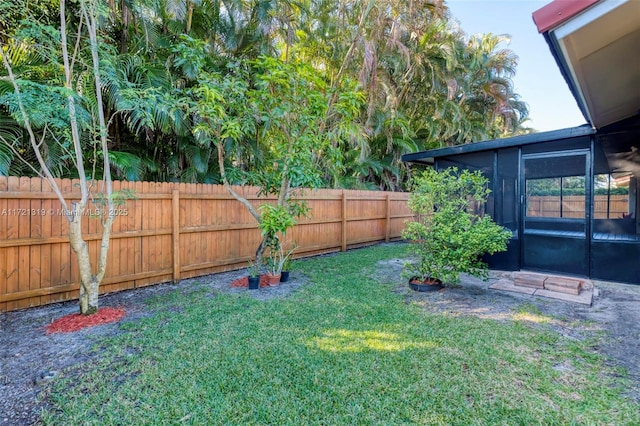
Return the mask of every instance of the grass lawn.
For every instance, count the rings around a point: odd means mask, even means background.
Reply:
[[[298,269],[309,277],[310,284],[288,298],[260,301],[240,294],[217,294],[214,298],[205,290],[186,296],[177,293],[154,301],[149,308],[156,313],[149,318],[122,324],[125,332],[110,340],[97,342],[105,353],[82,376],[56,382],[51,396],[54,409],[44,415],[45,424],[106,424],[345,425],[393,425],[397,424],[490,425],[640,424],[638,406],[622,397],[607,375],[603,360],[590,349],[591,342],[565,339],[549,330],[533,329],[522,321],[502,322],[485,319],[431,315],[392,291],[402,280],[399,276],[394,282],[376,282],[375,275],[377,261],[399,257],[404,246],[384,245],[298,262]],[[552,368],[559,363],[573,367],[571,374]]]

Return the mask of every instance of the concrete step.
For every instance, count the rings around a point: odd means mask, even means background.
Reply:
[[[550,276],[545,279],[544,283],[544,287],[546,290],[555,291],[563,293],[577,295],[579,294],[583,284],[582,280],[576,278],[572,278],[555,276]]]
[[[532,288],[540,289],[544,289],[544,284],[546,277],[545,275],[531,273],[527,273],[517,272],[514,277],[514,283],[516,286]]]

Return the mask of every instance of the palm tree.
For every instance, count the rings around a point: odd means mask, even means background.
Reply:
[[[526,104],[519,100],[519,96],[514,92],[511,78],[515,75],[517,63],[517,56],[509,49],[501,48],[502,44],[509,41],[509,36],[497,36],[489,33],[469,38],[466,49],[461,51],[462,55],[460,61],[464,77],[458,80],[460,85],[458,96],[458,104],[464,109],[467,116],[471,118],[469,125],[469,131],[461,139],[462,143],[503,136],[514,132],[527,116],[528,112]]]

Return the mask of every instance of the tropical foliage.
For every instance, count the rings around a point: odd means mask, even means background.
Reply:
[[[319,150],[304,160],[325,167],[323,173],[310,175],[316,185],[333,187],[399,189],[407,182],[409,171],[399,158],[405,153],[421,149],[467,143],[526,131],[527,108],[515,92],[511,81],[518,59],[506,46],[507,37],[488,34],[469,37],[457,29],[442,0],[301,0],[243,0],[120,1],[108,0],[101,5],[105,16],[98,23],[104,102],[112,173],[118,179],[222,183],[221,153],[228,181],[233,184],[250,183],[264,178],[261,171],[271,166],[284,124],[301,119],[294,113],[284,115],[274,94],[278,81],[265,82],[265,67],[280,67],[278,78],[290,67],[310,78],[327,95],[313,101],[317,118],[304,124],[328,135],[330,149]],[[56,67],[60,64],[52,48],[61,38],[53,26],[59,21],[57,0],[18,0],[0,5],[0,40],[28,99],[26,107],[33,111],[36,137],[42,137],[45,128],[65,129],[64,93],[57,90]],[[12,107],[6,69],[0,68],[0,174],[35,175],[25,163],[35,163],[24,135],[23,126]],[[45,160],[57,176],[77,176],[68,145],[47,136]],[[86,169],[102,177],[102,150],[87,139],[84,143]],[[90,121],[95,97],[78,104],[78,121],[85,128]],[[81,44],[73,52],[72,66],[81,69],[91,55]],[[77,71],[73,85],[80,93],[91,84],[90,75]],[[290,184],[303,184],[304,176],[297,175]],[[68,13],[68,22],[74,24],[77,14]],[[346,123],[343,108],[347,108],[351,119]],[[66,35],[73,50],[73,34]],[[77,3],[69,3],[69,9],[79,8]]]

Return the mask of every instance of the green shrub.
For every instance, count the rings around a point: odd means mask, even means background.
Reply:
[[[458,283],[460,273],[467,273],[485,279],[489,276],[487,266],[480,257],[485,253],[492,254],[505,250],[511,232],[498,225],[487,215],[481,214],[489,193],[488,181],[479,171],[473,172],[467,170],[459,171],[456,167],[439,172],[429,168],[412,180],[412,193],[409,200],[409,206],[415,215],[414,221],[407,222],[403,234],[403,238],[410,240],[418,260],[406,264],[404,274],[409,277],[428,278],[438,278],[445,283]]]

